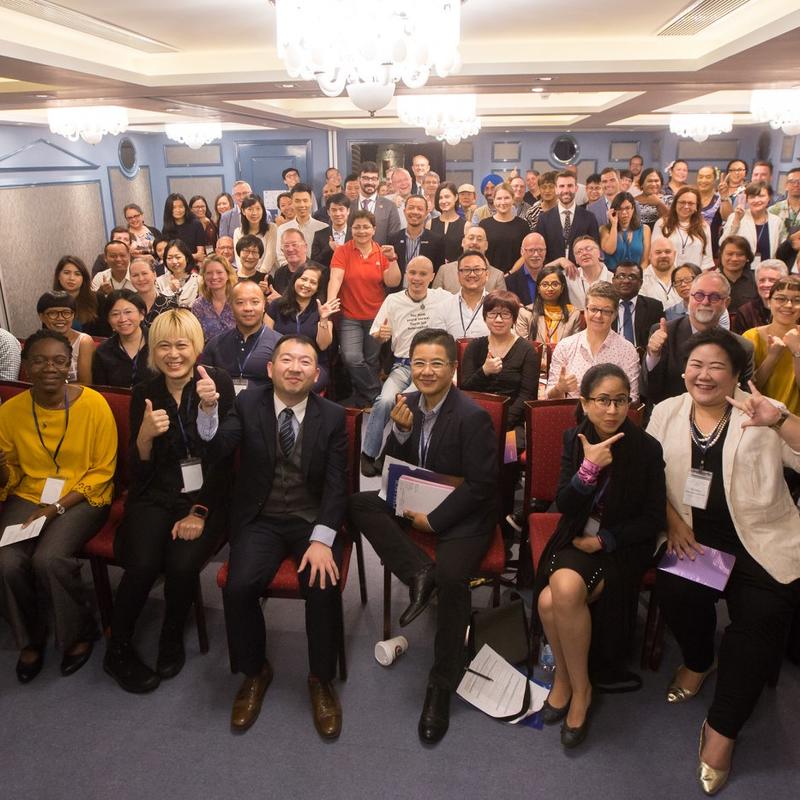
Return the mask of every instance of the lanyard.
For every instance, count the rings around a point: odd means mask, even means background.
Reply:
[[[425,433],[425,419],[423,416],[423,423],[420,432],[420,466],[424,467],[426,464],[427,456],[434,425],[435,425],[435,417],[431,424],[431,431],[426,440]]]
[[[131,383],[132,385],[136,383],[136,378],[138,370],[138,358],[144,346],[145,340],[144,332],[140,329],[141,336],[138,349],[134,356],[130,356],[122,343],[121,338],[119,341],[119,345],[120,349],[129,360],[130,360],[132,368]]]
[[[266,328],[266,326],[262,326],[262,328],[255,343],[246,356],[243,361],[239,358],[237,358],[237,367],[239,368],[240,378],[243,378],[244,369],[250,358],[257,349]],[[299,331],[299,319],[298,321],[298,333]]]
[[[55,451],[52,454],[45,444],[41,431],[35,406],[35,402],[31,391],[32,412],[37,432],[41,445],[51,458],[56,468],[56,475],[61,471],[57,459],[65,438],[68,427],[69,419],[69,406],[67,390],[66,387],[64,391],[65,415],[65,427]]]
[[[468,324],[464,325],[463,304],[463,300],[460,294],[459,296],[459,308],[462,327],[464,337],[466,337],[467,332],[470,328],[479,312],[480,312],[483,304],[483,297],[480,301],[470,319]]]
[[[192,457],[190,446],[189,439],[180,414],[180,405],[177,406],[177,418],[179,429],[185,448],[187,459]],[[192,399],[192,394],[190,393],[189,399],[187,405],[187,416],[191,417]]]

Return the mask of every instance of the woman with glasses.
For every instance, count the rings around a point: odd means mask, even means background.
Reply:
[[[241,214],[241,223],[234,231],[233,237],[234,247],[238,255],[237,244],[242,237],[248,235],[257,237],[263,245],[263,252],[254,268],[261,273],[272,274],[277,268],[277,225],[270,223],[263,202],[258,195],[250,195],[243,199],[240,210]],[[238,266],[241,266],[241,259],[237,258]]]
[[[41,330],[27,338],[21,356],[32,387],[0,404],[0,531],[17,524],[44,524],[38,536],[0,547],[0,611],[9,623],[20,654],[16,669],[18,680],[26,684],[35,678],[42,668],[51,609],[56,641],[63,654],[60,669],[62,676],[72,675],[87,662],[99,633],[76,554],[105,522],[113,496],[113,483],[117,454],[117,430],[111,410],[103,397],[91,389],[66,382],[72,360],[70,343],[61,332]]]
[[[218,227],[210,217],[207,202],[203,196],[199,195],[195,195],[190,199],[189,204],[190,209],[195,218],[200,222],[204,229],[205,233],[205,253],[213,252],[216,242],[218,231]]]
[[[688,305],[693,281],[702,271],[699,266],[691,263],[684,263],[680,267],[676,267],[672,272],[671,281],[681,299],[679,302],[665,309],[665,317],[668,322],[679,318],[688,314]]]
[[[164,260],[167,272],[156,280],[156,287],[161,294],[174,297],[180,307],[190,308],[198,296],[199,284],[198,276],[193,270],[193,253],[182,239],[174,239],[169,241],[164,252]]]
[[[618,365],[628,377],[630,384],[630,394],[633,401],[637,401],[639,396],[639,359],[635,347],[621,335],[612,330],[612,324],[618,312],[620,297],[616,289],[608,282],[598,281],[587,290],[585,315],[586,329],[571,336],[561,339],[554,349],[547,382],[546,395],[548,399],[578,398],[580,382],[587,369],[597,364],[609,363]]]
[[[620,678],[629,655],[636,623],[637,599],[642,575],[649,566],[657,536],[665,527],[666,488],[662,453],[660,443],[627,419],[631,389],[627,374],[615,364],[604,363],[589,368],[582,377],[579,396],[583,417],[578,426],[564,433],[560,476],[556,502],[562,517],[541,558],[534,598],[545,634],[554,654],[556,666],[552,688],[541,712],[545,724],[561,723],[562,746],[572,749],[586,738],[592,695],[592,682],[610,682]]]
[[[54,291],[66,291],[75,301],[75,314],[72,325],[75,330],[82,331],[86,328],[88,333],[95,327],[98,315],[98,305],[96,296],[91,290],[91,279],[83,261],[77,257],[68,255],[62,257],[57,264],[54,275],[53,286]]]
[[[704,270],[714,267],[710,228],[703,218],[701,211],[701,200],[699,190],[690,186],[684,186],[677,191],[666,218],[660,219],[655,223],[653,230],[653,238],[665,237],[673,243],[676,251],[676,265],[678,266],[686,262],[697,264]]]
[[[140,296],[128,290],[118,290],[109,295],[106,306],[108,322],[113,332],[112,336],[99,345],[96,351],[92,367],[93,383],[98,386],[112,386],[130,388],[151,375],[147,367],[148,354],[145,323],[146,305]]]
[[[754,383],[763,394],[781,402],[793,413],[800,414],[800,332],[797,327],[800,322],[800,276],[791,276],[779,280],[770,287],[768,301],[771,314],[771,323],[747,330],[741,335],[753,343],[756,369],[753,378]]]
[[[37,312],[44,328],[65,336],[71,347],[71,359],[66,378],[69,383],[75,382],[87,385],[92,384],[92,362],[96,347],[92,337],[85,333],[74,330],[72,326],[75,315],[76,305],[74,298],[66,292],[54,292],[44,293],[37,301]]]
[[[531,306],[521,308],[516,328],[518,334],[533,341],[537,341],[545,345],[554,345],[561,339],[578,332],[583,325],[580,311],[571,306],[567,283],[563,270],[557,265],[546,265],[538,272],[536,280],[536,298]]]
[[[624,261],[639,263],[643,271],[649,265],[651,233],[650,228],[642,224],[638,214],[634,197],[629,192],[620,192],[613,199],[608,214],[608,224],[600,227],[600,243],[605,255],[605,266],[613,272],[618,264]]]
[[[721,246],[728,237],[737,236],[744,238],[747,242],[754,258],[759,261],[775,258],[778,247],[786,237],[785,229],[778,216],[768,213],[770,198],[769,189],[765,183],[750,183],[736,201],[734,212],[728,216],[720,238]]]
[[[719,190],[721,202],[719,211],[723,222],[731,215],[740,195],[744,193],[747,183],[747,163],[738,159],[734,159],[729,162],[719,182]]]
[[[155,240],[161,237],[160,230],[144,224],[144,213],[140,206],[132,203],[126,205],[123,210],[131,241],[131,255],[153,255]]]
[[[207,257],[200,268],[200,284],[199,295],[190,308],[200,322],[206,342],[221,333],[236,326],[230,302],[230,293],[238,281],[236,272],[224,257],[213,254]]]
[[[666,689],[666,701],[673,705],[693,700],[712,671],[718,671],[713,697],[700,731],[698,780],[706,795],[717,793],[728,779],[737,736],[754,710],[765,684],[776,676],[800,594],[800,518],[784,478],[783,466],[800,471],[800,419],[768,399],[750,382],[751,394],[736,387],[749,359],[735,336],[716,327],[694,334],[685,344],[684,393],[665,400],[655,407],[647,430],[661,443],[666,466],[667,520],[664,551],[674,555],[691,571],[699,558],[708,567],[719,562],[709,547],[736,557],[723,590],[657,569],[656,592],[667,623],[679,644],[683,660]],[[724,597],[730,621],[724,629],[718,651],[716,602]],[[698,709],[695,721],[704,713]]]
[[[129,278],[137,294],[145,304],[145,312],[144,323],[148,328],[158,315],[171,308],[178,308],[175,296],[162,294],[158,291],[156,270],[153,261],[149,258],[133,258],[129,270]]]

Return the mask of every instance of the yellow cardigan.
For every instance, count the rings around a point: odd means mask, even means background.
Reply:
[[[62,497],[73,490],[83,494],[91,506],[109,505],[113,498],[113,483],[117,454],[117,429],[111,410],[101,394],[85,387],[70,407],[68,429],[58,456],[60,471],[56,475],[56,467],[50,454],[54,453],[64,430],[65,418],[64,409],[51,410],[35,406],[43,439],[49,453],[43,448],[38,436],[32,410],[32,398],[30,390],[17,395],[0,405],[0,447],[6,455],[9,469],[9,481],[0,490],[0,501],[13,494],[34,503],[39,503],[46,478],[57,477],[65,480]]]

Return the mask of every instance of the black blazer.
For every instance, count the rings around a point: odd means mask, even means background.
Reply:
[[[527,272],[524,265],[514,273],[508,273],[505,275],[506,289],[515,294],[523,305],[531,305],[535,299],[531,294],[529,284],[527,278]]]
[[[277,425],[272,387],[259,386],[242,391],[236,398],[233,410],[220,424],[216,436],[206,445],[208,457],[214,462],[224,459],[240,447],[240,464],[236,478],[231,515],[231,529],[233,537],[259,514],[271,491],[275,468],[277,441]],[[302,427],[302,469],[308,488],[319,502],[320,511],[316,523],[338,530],[344,518],[347,496],[346,466],[347,460],[347,443],[345,409],[312,393],[309,397]]]
[[[463,477],[464,481],[427,517],[438,539],[452,539],[479,536],[490,537],[497,522],[496,497],[498,474],[497,438],[489,414],[456,388],[451,387],[434,424],[427,451],[426,468],[445,474]],[[386,444],[385,454],[419,465],[419,448],[423,417],[419,408],[420,392],[405,395],[414,419],[411,434],[403,444],[398,441],[392,428]]]
[[[423,229],[421,237],[418,255],[425,256],[432,261],[435,273],[444,262],[444,242],[443,238],[427,229]],[[406,230],[403,229],[389,238],[387,244],[392,245],[396,253],[401,274],[404,278],[408,261],[406,249]],[[402,279],[400,285],[387,291],[402,291]]]
[[[545,264],[565,255],[565,246],[559,206],[556,206],[540,214],[536,225],[535,232],[539,233],[544,237],[546,244],[546,253]],[[576,206],[574,216],[571,223],[568,243],[569,247],[570,258],[572,261],[572,246],[575,239],[585,235],[591,236],[599,245],[599,229],[595,216],[584,208]]]
[[[310,260],[317,262],[325,266],[330,267],[333,251],[329,243],[332,233],[332,228],[329,224],[328,227],[318,230],[314,234],[311,251]],[[346,230],[345,241],[352,239],[350,225],[348,224]]]
[[[646,353],[643,359],[642,378],[639,392],[646,397],[648,402],[655,404],[667,398],[683,394],[686,390],[684,381],[681,376],[685,368],[685,359],[683,353],[683,347],[692,334],[690,320],[687,315],[667,323],[668,339],[661,352],[661,358],[651,371],[646,368]],[[732,333],[748,354],[748,366],[740,377],[740,386],[746,391],[748,382],[754,371],[754,348],[752,343],[740,335]]]
[[[664,315],[663,304],[658,300],[641,295],[637,297],[634,315],[634,331],[637,347],[646,347],[651,329],[659,324],[660,320]],[[619,323],[619,314],[614,319],[612,327],[615,332],[622,333]]]

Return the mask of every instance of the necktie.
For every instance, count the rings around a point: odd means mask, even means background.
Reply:
[[[294,415],[292,409],[286,408],[279,414],[279,441],[281,449],[284,455],[287,456],[291,453],[295,442],[295,436],[293,426]]]
[[[568,209],[564,213],[563,230],[563,234],[564,242],[568,245],[570,236],[571,228],[571,213]]]
[[[635,338],[633,326],[632,301],[628,300],[623,302],[624,307],[623,322],[623,334],[625,339],[635,346]]]
[[[361,204],[362,210],[369,211],[370,209],[370,200],[368,199],[364,199]]]

